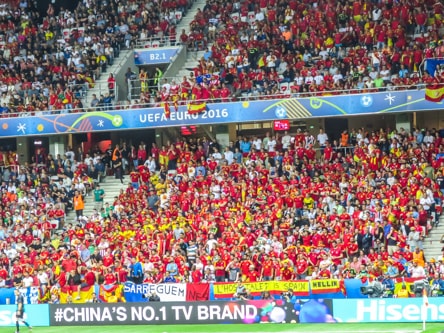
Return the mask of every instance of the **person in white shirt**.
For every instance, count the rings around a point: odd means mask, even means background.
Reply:
[[[284,136],[282,138],[282,146],[284,150],[288,150],[291,144],[291,137],[286,130],[284,133]]]
[[[234,158],[234,154],[230,149],[229,151],[229,147],[225,147],[224,156],[225,160],[226,160],[228,165],[231,165],[233,162]]]
[[[258,151],[260,151],[262,147],[262,140],[259,138],[255,136],[254,138],[253,136],[253,140],[252,143],[254,148]]]
[[[388,70],[386,65],[383,65],[381,70],[380,73],[381,78],[387,83],[388,82],[390,82],[391,74],[390,70],[389,69]]]
[[[428,145],[434,142],[434,136],[428,131],[427,131],[423,139],[423,143],[427,144]]]
[[[27,271],[24,271],[24,275],[22,281],[22,285],[24,288],[28,288],[32,286],[34,281],[33,277],[31,277]]]
[[[408,273],[409,273],[411,278],[425,278],[426,276],[425,271],[423,267],[418,265],[418,262],[415,258],[412,265],[408,267]]]
[[[144,166],[147,167],[151,174],[156,172],[156,163],[152,156],[149,156],[147,160],[144,162]]]
[[[212,148],[214,149],[214,151],[212,155],[212,156],[216,161],[217,162],[219,163],[222,158],[222,154],[220,153],[216,147]]]
[[[343,79],[343,76],[337,69],[334,75],[333,74],[333,79],[334,83],[338,83],[339,81]]]
[[[272,136],[270,140],[268,142],[268,152],[275,152],[275,148],[277,143],[276,140],[275,136]]]
[[[329,52],[325,49],[326,48],[322,46],[321,49],[320,53],[319,51],[319,56],[322,57],[322,60],[326,60],[329,55]]]
[[[49,277],[47,273],[42,269],[41,268],[37,274],[37,278],[39,281],[40,287],[42,288],[43,294],[46,294],[46,290],[49,285]]]
[[[375,8],[372,12],[372,19],[375,23],[376,22],[380,20],[382,15],[382,11],[379,7],[375,7]]]
[[[256,13],[255,18],[256,21],[260,22],[264,20],[265,18],[264,13],[262,11],[258,10]]]
[[[324,132],[323,128],[320,128],[318,133],[317,138],[318,143],[321,148],[325,147],[328,140],[328,135]]]
[[[318,85],[320,85],[324,79],[323,74],[322,76],[319,70],[318,72],[317,70],[316,75],[314,78],[315,83]]]
[[[315,143],[315,139],[313,135],[312,135],[307,131],[306,130],[304,134],[305,136],[305,148],[311,148]]]
[[[295,76],[294,80],[295,84],[299,86],[303,84],[304,82],[304,77],[298,73],[296,73]]]

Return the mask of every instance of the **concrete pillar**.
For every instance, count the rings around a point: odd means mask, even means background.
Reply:
[[[229,140],[235,142],[237,138],[237,124],[228,124],[228,128]]]
[[[50,136],[49,139],[49,153],[53,155],[54,157],[58,155],[59,153],[62,157],[65,153],[68,139],[68,136]]]
[[[216,140],[221,148],[221,152],[223,148],[228,146],[230,141],[229,125],[213,125],[213,133],[215,133],[215,136]]]
[[[31,162],[30,157],[31,157],[30,144],[30,140],[32,140],[28,137],[19,137],[15,140],[17,140],[17,148],[18,160],[20,164],[24,164],[26,162]]]
[[[403,128],[405,131],[410,132],[411,132],[411,124],[412,126],[411,118],[411,114],[409,113],[396,113],[395,119],[396,125],[395,129],[396,128],[399,132],[400,128]]]

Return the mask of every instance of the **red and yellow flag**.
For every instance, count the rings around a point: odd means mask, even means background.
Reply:
[[[435,102],[439,102],[443,100],[444,98],[444,85],[440,84],[435,84],[437,85],[431,85],[426,87],[425,92],[425,99],[428,101]]]
[[[171,114],[170,107],[170,106],[168,102],[163,102],[164,112],[166,117],[169,118],[170,118],[170,112]]]
[[[206,110],[206,102],[204,101],[190,101],[188,105],[188,113],[193,114],[200,113]]]

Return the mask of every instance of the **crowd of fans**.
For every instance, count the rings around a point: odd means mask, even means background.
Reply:
[[[0,113],[6,113],[57,110],[77,111],[90,106],[83,103],[86,92],[119,55],[120,50],[132,48],[139,37],[139,30],[148,37],[161,35],[168,32],[173,33],[175,24],[167,24],[173,10],[166,1],[161,2],[136,0],[127,2],[89,0],[78,1],[78,5],[72,12],[62,6],[58,10],[50,4],[45,14],[40,15],[34,1],[22,0],[2,4],[0,10]],[[177,10],[184,14],[190,5],[188,0],[180,0]],[[98,96],[99,101],[107,96]]]
[[[338,1],[326,0],[310,2],[302,1],[236,1],[228,3],[218,0],[208,0],[203,8],[198,11],[190,25],[191,32],[182,31],[178,41],[193,51],[204,50],[204,55],[192,72],[180,82],[168,82],[167,87],[161,86],[156,101],[183,99],[214,99],[222,102],[240,98],[258,99],[306,96],[310,94],[330,94],[353,93],[391,89],[415,89],[424,85],[442,81],[441,69],[436,73],[424,73],[423,60],[427,58],[441,58],[444,54],[444,46],[442,42],[442,15],[444,7],[441,1],[435,0],[417,2],[405,1]],[[148,93],[141,93],[141,100],[149,104],[150,98]],[[170,91],[169,86],[179,85],[178,91]]]
[[[3,222],[0,228],[1,253],[0,286],[38,286],[43,291],[41,301],[57,301],[57,297],[44,293],[69,287],[75,290],[92,285],[122,283],[129,280],[136,283],[254,281],[334,278],[343,279],[367,279],[408,277],[428,279],[436,295],[443,295],[444,258],[426,258],[422,248],[428,233],[439,222],[444,188],[442,139],[435,130],[425,131],[383,130],[371,132],[360,129],[342,133],[340,143],[334,146],[322,129],[317,135],[299,130],[293,135],[268,135],[264,137],[240,137],[220,152],[217,142],[204,139],[183,139],[164,147],[122,145],[103,153],[96,149],[87,154],[69,149],[65,155],[54,157],[38,150],[32,164],[21,165],[18,173],[10,170],[10,164],[4,163],[1,211]],[[90,215],[65,220],[65,214],[70,208],[77,211],[76,196],[89,201],[88,192],[97,200],[94,182],[99,173],[110,173],[114,165],[121,167],[129,182],[116,198],[108,198]]]
[[[95,149],[88,153],[68,149],[65,155],[53,156],[42,150],[37,151],[30,164],[19,165],[13,152],[1,155],[2,176],[0,282],[1,287],[40,287],[42,302],[57,302],[46,292],[68,286],[79,288],[97,284],[133,282],[204,282],[347,278],[409,277],[429,279],[438,296],[444,292],[444,258],[425,258],[423,244],[430,230],[439,223],[444,189],[442,138],[436,130],[425,131],[383,130],[370,132],[360,129],[342,133],[338,140],[332,140],[321,130],[318,134],[299,130],[293,134],[240,137],[222,150],[217,143],[206,139],[183,139],[164,147],[123,145],[105,152]],[[191,94],[203,99],[210,90],[204,80],[220,80],[213,86],[228,90],[228,95],[208,95],[223,101],[237,95],[238,85],[254,81],[253,89],[276,89],[288,77],[289,89],[299,93],[330,84],[329,90],[350,89],[367,77],[375,80],[388,68],[392,84],[396,78],[406,84],[421,62],[416,56],[441,56],[439,36],[441,2],[411,5],[407,0],[381,5],[381,16],[375,19],[374,12],[378,7],[373,2],[355,1],[353,5],[329,2],[277,4],[271,1],[227,3],[212,1],[197,14],[192,34],[202,34],[182,41],[192,47],[205,47],[205,40],[213,43],[188,89],[179,88],[179,97],[189,98]],[[2,108],[19,111],[27,97],[36,108],[50,109],[52,93],[63,103],[72,90],[67,83],[72,79],[93,77],[100,63],[100,44],[111,43],[114,57],[121,46],[129,47],[139,27],[144,25],[147,36],[166,34],[171,27],[165,14],[174,12],[176,3],[148,3],[133,1],[126,5],[107,3],[111,8],[88,1],[82,2],[73,14],[63,10],[56,16],[49,7],[47,17],[40,22],[29,2],[11,11],[6,8],[0,13],[6,39],[2,62]],[[111,174],[117,160],[130,181],[115,199],[110,198],[91,215],[66,220],[66,214],[84,200],[90,200],[101,175]],[[415,32],[428,34],[423,42],[408,39]],[[318,72],[324,78],[314,84],[305,80]],[[428,24],[418,24],[420,13],[427,13]],[[68,39],[62,34],[66,28],[72,29]],[[94,61],[85,61],[91,48]],[[84,29],[84,35],[77,36],[75,30]],[[188,4],[176,4],[185,11]],[[343,75],[335,83],[334,75]],[[252,10],[255,20],[247,17]]]

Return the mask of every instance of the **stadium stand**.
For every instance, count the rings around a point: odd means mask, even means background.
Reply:
[[[294,97],[305,96],[309,94],[334,94],[403,89],[414,89],[426,84],[442,81],[442,76],[424,72],[423,63],[424,58],[442,57],[444,49],[441,41],[443,4],[438,1],[428,1],[419,4],[406,1],[382,3],[367,1],[346,2],[320,1],[309,3],[299,1],[283,3],[260,1],[245,1],[226,4],[221,1],[212,0],[196,13],[194,20],[190,24],[191,34],[181,33],[179,41],[191,51],[206,50],[198,65],[190,70],[190,76],[175,82],[183,87],[181,99],[202,98],[192,90],[197,83],[210,99],[223,100],[250,99]],[[178,97],[174,93],[166,97],[160,91],[156,101],[174,100]],[[140,98],[149,102],[151,98]]]
[[[66,221],[67,212],[82,208],[81,201],[95,185],[94,180],[111,168],[113,152],[92,151],[89,156],[69,150],[64,156],[53,156],[38,152],[30,164],[19,165],[13,152],[2,154],[1,247],[0,287],[13,287],[30,285],[61,288],[80,282],[73,277],[80,274],[86,284],[120,284],[130,279],[137,282],[191,282],[281,280],[324,278],[376,278],[388,272],[394,276],[433,277],[435,273],[444,274],[443,258],[426,260],[422,248],[430,230],[439,224],[444,189],[442,140],[437,130],[409,132],[392,130],[369,131],[358,129],[343,134],[335,146],[324,133],[299,132],[294,135],[255,137],[240,137],[222,152],[217,143],[204,139],[179,140],[167,146],[147,148],[142,144],[120,153],[128,159],[129,183],[116,200],[95,215]],[[370,1],[340,2],[291,2],[287,5],[263,0],[239,3],[209,2],[196,17],[189,47],[210,48],[210,55],[194,73],[195,78],[216,72],[213,68],[224,68],[217,74],[221,85],[229,88],[229,95],[220,95],[221,100],[235,98],[258,85],[264,88],[258,94],[280,94],[283,86],[298,93],[320,89],[315,78],[319,71],[327,90],[350,93],[350,89],[388,89],[386,81],[379,87],[365,82],[380,80],[377,75],[409,85],[427,81],[430,76],[401,76],[420,69],[422,58],[415,57],[415,46],[421,56],[440,55],[442,46],[439,42],[442,7],[440,2],[389,2],[380,8]],[[1,12],[5,43],[2,61],[2,107],[7,111],[62,109],[75,99],[78,85],[91,84],[100,71],[101,54],[106,65],[121,47],[131,47],[132,35],[139,25],[145,25],[149,35],[157,33],[153,16],[165,12],[152,3],[149,12],[138,5],[147,3],[139,1],[113,7],[115,16],[87,1],[80,4],[76,13],[51,13],[41,22],[36,21],[29,6]],[[428,34],[422,45],[409,37],[415,32]],[[143,279],[132,270],[138,262],[143,263]],[[101,44],[110,43],[113,53],[101,52]],[[423,23],[420,13],[427,13],[428,24]],[[91,38],[91,48],[81,43]],[[94,19],[88,14],[98,10]]]

